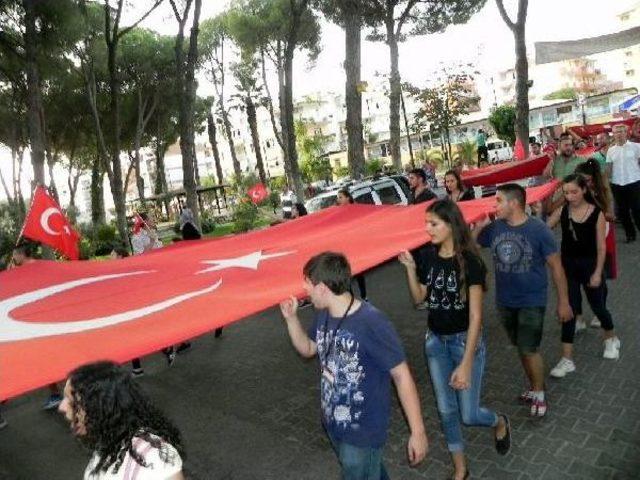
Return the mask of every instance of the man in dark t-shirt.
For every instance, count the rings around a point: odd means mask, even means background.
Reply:
[[[417,204],[429,201],[436,198],[436,194],[432,191],[427,183],[427,177],[425,171],[419,168],[411,170],[408,176],[408,180],[410,185],[412,194],[409,200],[409,204]]]
[[[496,302],[500,318],[511,341],[518,349],[522,365],[530,383],[527,390],[520,397],[521,401],[529,403],[531,416],[542,417],[547,413],[547,403],[544,390],[544,362],[539,350],[542,337],[544,319],[547,301],[547,265],[551,270],[557,293],[557,313],[561,321],[569,321],[573,316],[569,305],[566,279],[554,237],[547,225],[535,218],[530,217],[525,213],[526,191],[519,184],[511,183],[499,186],[496,197],[497,220],[492,222],[488,219],[476,225],[473,234],[482,247],[489,247],[493,255],[496,287]]]
[[[411,432],[407,449],[410,464],[417,465],[425,457],[428,445],[416,387],[408,367],[400,340],[388,318],[368,302],[360,302],[350,293],[351,269],[344,255],[326,251],[310,259],[303,269],[305,290],[318,312],[308,331],[304,330],[297,316],[298,301],[294,296],[280,305],[293,345],[301,356],[309,358],[318,355],[320,371],[320,387],[322,422],[341,464],[343,479],[388,479],[382,460],[382,452],[387,436],[391,407],[391,395],[390,384],[393,380]]]

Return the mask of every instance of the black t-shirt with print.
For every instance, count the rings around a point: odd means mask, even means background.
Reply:
[[[485,285],[486,269],[481,259],[473,254],[467,253],[463,254],[465,273],[465,288],[467,292],[464,302],[460,293],[461,281],[458,263],[455,257],[449,258],[443,258],[438,255],[437,247],[432,244],[428,244],[421,253],[418,264],[417,272],[420,283],[427,287],[428,319],[428,325],[430,330],[437,334],[444,335],[449,335],[466,331],[469,325],[469,319],[468,288],[473,285]]]

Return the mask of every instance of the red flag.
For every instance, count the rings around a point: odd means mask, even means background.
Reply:
[[[258,183],[250,188],[247,192],[251,200],[255,204],[259,204],[268,197],[268,191],[262,183]]]
[[[518,138],[517,138],[515,143],[514,150],[514,156],[515,160],[520,161],[524,160],[527,156],[527,154],[524,148],[522,141]]]
[[[494,185],[519,180],[525,178],[542,174],[550,160],[547,154],[527,160],[494,165],[462,172],[462,180],[467,187],[475,186]]]
[[[304,296],[301,268],[311,256],[326,250],[341,251],[348,257],[354,273],[358,273],[397,256],[401,250],[415,248],[429,240],[424,227],[424,205],[396,206],[351,205],[326,209],[291,222],[241,235],[176,244],[141,255],[118,260],[78,262],[60,262],[38,261],[0,274],[0,401],[62,379],[74,368],[84,363],[107,359],[122,363],[203,334],[268,308],[291,295]],[[475,222],[495,211],[496,199],[488,197],[459,203],[467,223]],[[550,182],[542,186],[527,189],[527,201],[534,204],[557,190],[558,182]]]
[[[80,235],[75,231],[57,203],[48,193],[44,187],[38,186],[35,191],[31,207],[24,224],[22,236],[38,241],[53,248],[72,260],[79,260],[79,245]]]

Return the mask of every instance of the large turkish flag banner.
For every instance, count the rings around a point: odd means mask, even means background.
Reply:
[[[541,175],[551,159],[545,154],[541,156],[526,160],[493,165],[485,167],[463,171],[461,177],[464,184],[468,187],[500,184],[522,179],[528,177]]]
[[[78,244],[80,237],[64,214],[56,201],[49,195],[44,187],[38,186],[35,190],[31,207],[27,215],[22,232],[23,236],[50,246],[72,260],[79,260],[79,249]]]
[[[356,274],[397,256],[400,251],[417,247],[428,240],[425,230],[424,204],[409,207],[357,205],[331,208],[259,231],[211,240],[182,242],[141,255],[118,260],[71,262],[38,261],[0,274],[0,401],[62,379],[74,368],[85,363],[105,359],[124,362],[200,335],[268,308],[291,295],[303,296],[302,267],[311,256],[327,250],[344,252]],[[495,198],[484,198],[460,204],[467,222],[477,221],[495,209]],[[528,202],[535,202],[549,195],[558,186],[555,182],[528,190]],[[398,286],[397,294],[404,295],[405,286]]]

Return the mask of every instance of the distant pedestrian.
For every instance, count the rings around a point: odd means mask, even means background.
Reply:
[[[336,201],[337,206],[343,206],[353,204],[354,202],[353,196],[351,194],[348,189],[342,189],[337,192]],[[354,278],[356,280],[360,294],[360,298],[365,301],[368,301],[366,284],[365,275],[363,271],[362,273],[355,275]]]
[[[478,167],[482,161],[488,161],[488,149],[486,144],[487,140],[487,135],[484,130],[481,128],[479,128],[476,137],[477,150],[478,162]]]
[[[427,182],[427,177],[425,171],[419,167],[410,171],[408,178],[411,190],[411,198],[409,202],[411,204],[417,204],[432,200],[438,197],[435,194],[430,188]]]
[[[444,177],[445,183],[445,188],[448,198],[455,202],[471,200],[475,198],[474,188],[466,189],[462,181],[460,174],[458,171],[452,169],[446,172]]]

